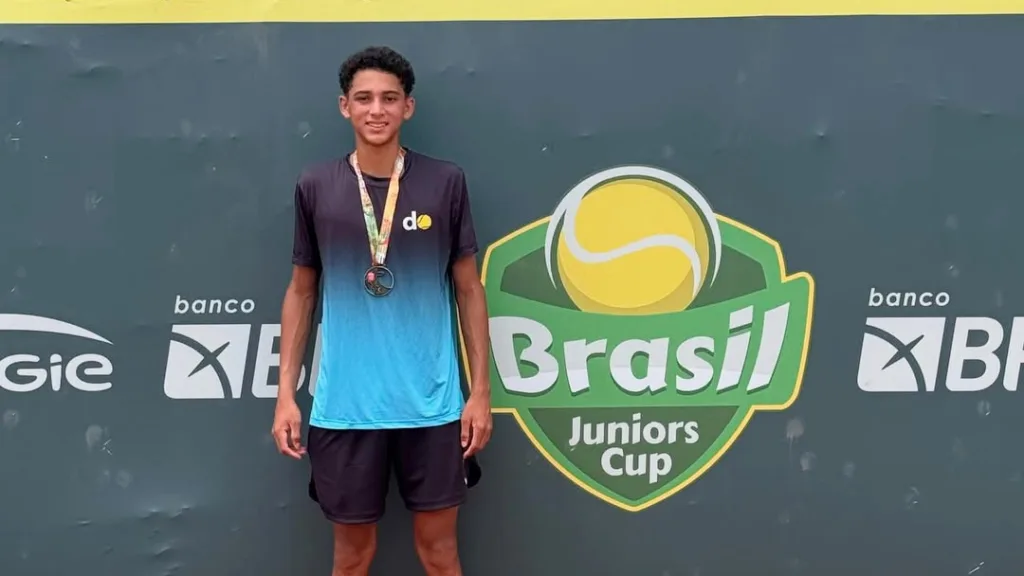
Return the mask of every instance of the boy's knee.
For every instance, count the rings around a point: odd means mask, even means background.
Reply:
[[[370,527],[360,528],[338,526],[335,530],[334,562],[332,576],[366,576],[376,551],[376,529]]]
[[[416,540],[417,552],[427,568],[438,573],[456,573],[459,565],[457,540],[455,536],[447,535],[443,536],[418,536]]]

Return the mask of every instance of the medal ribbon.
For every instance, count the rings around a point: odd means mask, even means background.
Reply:
[[[400,149],[396,159],[390,181],[379,233],[377,225],[374,209],[368,193],[364,179],[359,167],[357,156],[354,151],[350,157],[352,165],[357,177],[365,223],[367,230],[372,261],[373,265],[383,266],[385,261],[390,240],[393,217],[396,206],[399,187],[399,179],[404,166],[404,150]]]

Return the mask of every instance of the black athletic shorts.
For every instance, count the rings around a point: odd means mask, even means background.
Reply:
[[[391,470],[395,472],[398,488],[407,508],[413,511],[434,511],[460,505],[465,501],[468,488],[479,476],[477,465],[464,459],[461,443],[461,423],[457,420],[448,424],[430,427],[383,430],[335,430],[309,426],[307,449],[312,468],[308,495],[318,503],[327,519],[336,523],[350,524],[373,523],[383,517]]]

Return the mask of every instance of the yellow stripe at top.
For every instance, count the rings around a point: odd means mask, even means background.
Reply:
[[[0,23],[73,24],[291,22],[487,21],[649,19],[764,16],[918,15],[1024,14],[1024,0],[836,0],[829,2],[806,0],[440,0],[11,0],[0,0]]]

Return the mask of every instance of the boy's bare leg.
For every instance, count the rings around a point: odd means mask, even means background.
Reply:
[[[458,507],[430,512],[418,512],[414,514],[414,534],[417,553],[428,576],[462,576],[457,544],[457,523]]]
[[[334,558],[332,576],[368,576],[369,568],[374,556],[376,548],[377,531],[376,524],[368,524],[350,525],[334,524]]]

